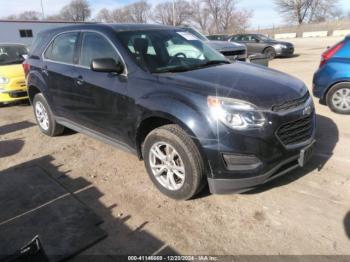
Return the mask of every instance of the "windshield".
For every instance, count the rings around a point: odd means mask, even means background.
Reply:
[[[24,60],[23,55],[27,55],[28,51],[26,47],[25,46],[17,45],[0,45],[0,65],[6,65],[17,64],[21,64]]]
[[[181,30],[149,30],[145,31],[127,31],[117,33],[119,39],[123,45],[129,52],[136,63],[141,67],[153,73],[174,72],[187,71],[220,64],[225,63],[229,63],[223,55],[208,46],[188,32]]]

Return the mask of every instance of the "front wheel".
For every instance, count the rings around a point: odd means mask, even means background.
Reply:
[[[329,91],[327,95],[327,104],[330,108],[333,111],[340,114],[350,114],[350,85],[345,83],[341,83],[332,87]]]
[[[269,47],[264,50],[264,54],[269,60],[273,60],[276,56],[276,52],[274,48],[273,47]]]
[[[36,120],[37,123],[42,133],[43,133],[49,136],[56,136],[62,134],[64,131],[64,127],[56,122],[53,114],[44,96],[40,93],[36,94],[33,100],[33,105],[34,113]]]
[[[204,178],[205,174],[204,169],[203,160],[196,145],[186,132],[177,125],[166,125],[152,131],[146,138],[143,147],[143,155],[146,168],[151,180],[158,189],[164,194],[171,198],[179,200],[188,200],[201,190],[204,184]]]

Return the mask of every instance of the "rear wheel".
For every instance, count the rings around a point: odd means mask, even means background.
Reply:
[[[33,105],[34,113],[36,120],[37,123],[42,133],[43,133],[49,136],[56,136],[62,134],[64,131],[64,127],[56,122],[53,114],[44,96],[40,93],[36,94],[33,100]]]
[[[269,60],[273,60],[276,56],[276,52],[274,48],[273,47],[269,47],[264,50],[264,54]]]
[[[341,83],[332,87],[329,91],[326,98],[327,102],[327,104],[330,108],[333,111],[337,113],[344,114],[350,114],[350,84],[345,83]]]
[[[187,200],[191,198],[203,188],[205,175],[203,161],[197,147],[191,138],[177,125],[166,125],[152,131],[146,138],[143,147],[143,154],[146,168],[151,180],[161,192],[171,198],[179,200]]]

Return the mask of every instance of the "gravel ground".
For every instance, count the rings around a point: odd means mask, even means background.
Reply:
[[[136,157],[83,135],[71,132],[59,137],[51,138],[42,135],[35,125],[31,107],[25,104],[9,106],[0,108],[0,171],[15,166],[38,165],[47,170],[59,181],[102,217],[105,222],[100,226],[110,234],[106,239],[86,250],[83,254],[211,254],[215,255],[232,254],[350,254],[349,223],[344,222],[350,220],[350,117],[332,113],[327,107],[319,105],[315,99],[318,119],[316,155],[308,166],[291,173],[251,192],[237,195],[210,195],[207,190],[194,200],[183,202],[176,202],[165,197],[157,191],[148,178],[143,164]],[[320,55],[325,48],[340,39],[335,38],[294,40],[297,56],[286,59],[275,59],[269,66],[300,78],[311,88],[312,74],[318,66]]]

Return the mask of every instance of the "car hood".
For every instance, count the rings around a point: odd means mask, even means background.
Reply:
[[[262,109],[270,109],[274,105],[297,99],[303,96],[308,92],[304,83],[298,79],[281,72],[267,68],[242,62],[235,62],[230,64],[211,67],[186,72],[166,74],[167,80],[172,80],[177,86],[181,86],[194,92],[204,95],[214,95],[223,97],[227,97],[244,100],[254,104]]]
[[[206,43],[210,46],[218,51],[233,51],[242,50],[246,50],[246,47],[243,45],[238,43],[234,43],[225,41],[207,41]]]
[[[24,76],[24,72],[22,64],[15,64],[11,65],[0,65],[0,76],[6,77],[8,78]]]

